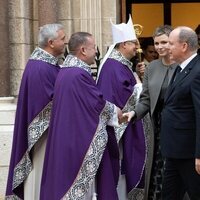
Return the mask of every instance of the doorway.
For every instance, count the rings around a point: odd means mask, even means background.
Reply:
[[[143,32],[141,37],[147,37],[151,36],[156,27],[166,24],[170,25],[173,27],[180,26],[185,25],[183,26],[188,26],[194,29],[200,24],[200,4],[199,0],[194,1],[174,0],[153,0],[155,1],[147,0],[122,0],[122,21],[128,21],[128,15],[131,14],[133,19],[134,24],[139,24],[143,26]]]

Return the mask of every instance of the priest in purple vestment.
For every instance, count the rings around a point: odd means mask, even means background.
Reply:
[[[139,46],[133,26],[131,18],[130,17],[127,24],[122,23],[117,25],[112,24],[113,43],[107,53],[100,68],[98,76],[97,86],[103,94],[105,99],[113,103],[125,112],[132,110],[136,104],[142,88],[142,85],[139,78],[136,73],[133,73],[132,68],[132,62],[130,62],[131,58],[136,55],[136,51]],[[140,120],[133,124],[131,123],[122,123],[119,127],[115,128],[108,126],[107,129],[109,137],[108,140],[108,144],[112,142],[112,145],[106,147],[108,153],[104,156],[112,161],[118,162],[120,166],[120,170],[114,172],[119,174],[118,187],[117,186],[119,200],[134,199],[143,199],[144,185],[144,168],[146,157],[146,144],[142,121]],[[110,167],[105,161],[104,164],[103,169],[108,169]],[[116,139],[112,136],[117,134],[119,136],[119,140],[114,140]]]
[[[105,100],[102,94],[97,87],[91,73],[91,65],[95,63],[95,57],[96,51],[94,39],[91,34],[84,32],[77,32],[72,35],[69,41],[68,46],[70,54],[66,58],[56,80],[52,111],[49,134],[46,151],[41,187],[40,200],[45,200],[49,199],[54,200],[96,200],[117,200],[116,185],[115,178],[110,168],[104,172],[99,170],[102,164],[102,160],[109,163],[111,161],[103,159],[104,154],[108,141],[108,135],[106,129],[106,125],[118,126],[118,119],[122,114],[121,110],[111,103]],[[98,189],[100,184],[105,185],[108,189],[104,191]],[[105,182],[101,182],[97,177],[103,173]]]
[[[24,71],[19,92],[16,114],[12,149],[7,186],[5,199],[20,199],[35,200],[39,199],[38,194],[34,194],[34,190],[39,194],[38,187],[40,183],[41,176],[39,176],[43,163],[43,157],[41,160],[39,171],[35,167],[40,163],[34,163],[34,159],[41,156],[41,154],[36,152],[40,152],[40,148],[44,145],[40,142],[46,137],[49,124],[55,81],[60,68],[57,64],[58,59],[57,57],[64,52],[65,44],[65,36],[64,27],[60,24],[46,24],[40,28],[38,39],[39,47],[36,48],[29,59]],[[25,182],[29,181],[29,191],[25,196]],[[30,178],[31,173],[31,181],[27,180]],[[36,172],[32,174],[32,170]],[[36,183],[32,183],[35,179]]]

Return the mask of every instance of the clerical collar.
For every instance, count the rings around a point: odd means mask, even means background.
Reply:
[[[38,47],[33,51],[33,52],[31,56],[30,55],[30,59],[35,60],[40,60],[48,63],[53,65],[57,65],[58,61],[58,58],[55,57],[46,51]]]
[[[91,75],[92,73],[90,66],[75,56],[71,55],[68,55],[65,59],[65,60],[62,65],[61,67],[78,67],[85,70],[86,71]]]
[[[116,60],[124,65],[128,66],[128,68],[132,70],[132,62],[125,58],[118,50],[114,49],[113,49],[109,57],[110,58]]]

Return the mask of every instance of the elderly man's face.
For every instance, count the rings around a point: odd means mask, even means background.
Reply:
[[[58,56],[63,53],[64,53],[65,49],[66,37],[64,30],[60,29],[62,30],[58,30],[57,33],[58,35],[56,39],[52,40],[53,50],[54,56]]]

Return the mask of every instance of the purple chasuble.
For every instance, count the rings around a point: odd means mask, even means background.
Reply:
[[[35,144],[47,129],[49,124],[49,120],[51,108],[51,103],[53,95],[55,81],[60,68],[60,67],[56,65],[57,59],[40,48],[36,48],[28,62],[24,71],[21,83],[18,99],[15,121],[13,140],[12,150],[7,184],[6,195],[5,199],[23,199],[24,194],[24,190],[23,183],[31,171],[32,170],[31,155],[31,150]]]
[[[90,73],[90,67],[74,56],[69,55],[63,65],[64,66],[60,71],[56,80],[54,97],[48,138],[41,186],[40,200],[45,200],[49,199],[54,200],[58,200],[62,199],[69,200],[76,200],[84,198],[95,178],[107,143],[107,137],[106,126],[107,122],[114,113],[114,105],[104,100],[102,94],[98,89]],[[105,185],[109,184],[109,178],[108,183],[104,183]],[[115,199],[111,197],[110,199]]]
[[[146,156],[146,147],[145,138],[142,121],[140,120],[134,123],[130,122],[124,130],[123,135],[121,139],[123,146],[123,158],[121,168],[121,174],[125,175],[126,179],[127,193],[131,200],[137,191],[141,192],[144,187],[144,182],[143,178],[144,174],[144,167]],[[129,106],[133,107],[135,102],[129,102],[131,95],[133,94],[134,86],[136,82],[128,60],[127,60],[122,56],[114,49],[114,58],[108,58],[102,68],[97,84],[98,88],[103,92],[104,98],[117,106],[122,109]],[[117,158],[119,163],[119,150],[117,141],[114,141],[113,135],[115,131],[113,127],[107,127],[109,137],[108,142],[107,151],[109,152],[104,156],[108,159],[110,158],[111,162],[116,166]],[[113,167],[113,174],[120,174],[116,170],[117,167]],[[105,162],[104,170],[108,169],[111,166],[106,166]],[[139,190],[135,189],[136,188],[140,188]],[[102,190],[106,190],[103,187]],[[102,182],[104,181],[102,177]]]

